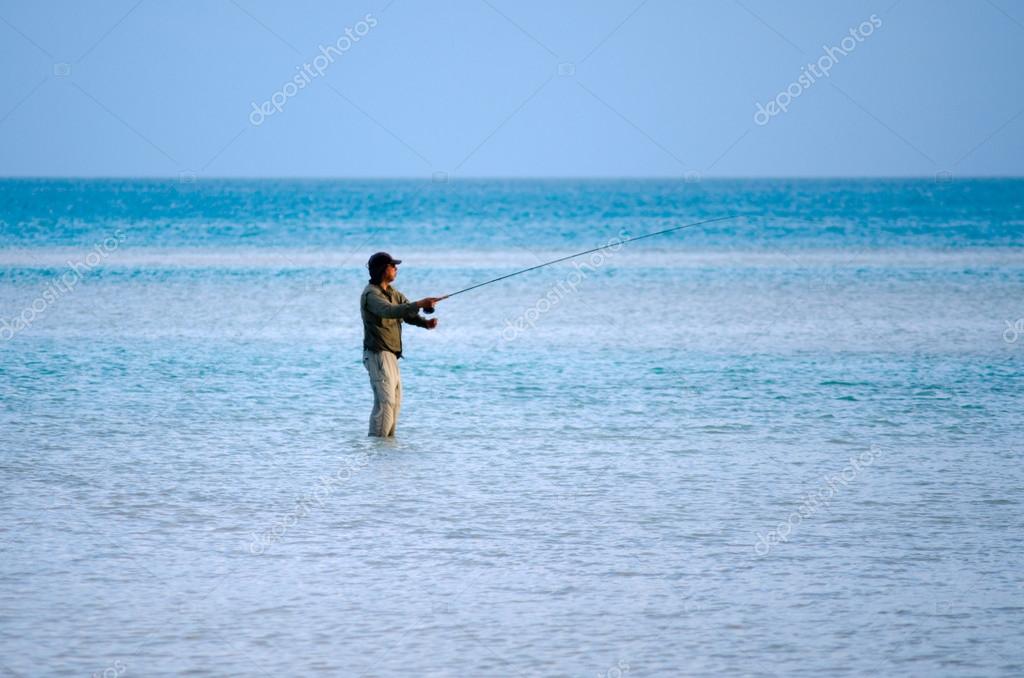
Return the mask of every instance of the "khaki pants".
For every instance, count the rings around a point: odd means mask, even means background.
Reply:
[[[401,405],[402,389],[397,356],[389,351],[375,352],[363,349],[363,363],[368,372],[374,396],[374,401],[369,423],[369,436],[384,437],[394,437]]]

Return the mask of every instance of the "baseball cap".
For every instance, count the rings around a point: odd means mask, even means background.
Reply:
[[[372,255],[367,262],[367,266],[371,271],[379,268],[383,268],[391,264],[397,265],[401,264],[401,260],[394,259],[388,252],[377,252]]]

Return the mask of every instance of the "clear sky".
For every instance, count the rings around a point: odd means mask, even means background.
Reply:
[[[1023,175],[1024,166],[1024,0],[914,0],[845,1],[678,0],[394,0],[273,2],[269,0],[76,0],[64,2],[0,0],[0,176],[170,176],[369,177],[580,176],[764,176]]]

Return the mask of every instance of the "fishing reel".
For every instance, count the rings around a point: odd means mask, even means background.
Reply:
[[[423,312],[426,314],[433,314],[435,310],[435,306],[432,306],[423,308]],[[441,301],[447,299],[450,295],[446,295],[438,298],[437,297],[437,301]]]

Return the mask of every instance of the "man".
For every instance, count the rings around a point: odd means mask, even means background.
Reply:
[[[399,291],[391,286],[397,275],[397,267],[402,261],[394,259],[386,252],[377,252],[371,256],[367,264],[371,278],[361,295],[360,306],[364,328],[363,363],[368,372],[374,395],[374,402],[369,425],[369,436],[394,437],[401,404],[402,390],[398,362],[402,355],[402,322],[430,329],[437,327],[437,320],[425,318],[418,313],[421,308],[431,313],[440,298],[428,297],[412,303]]]

